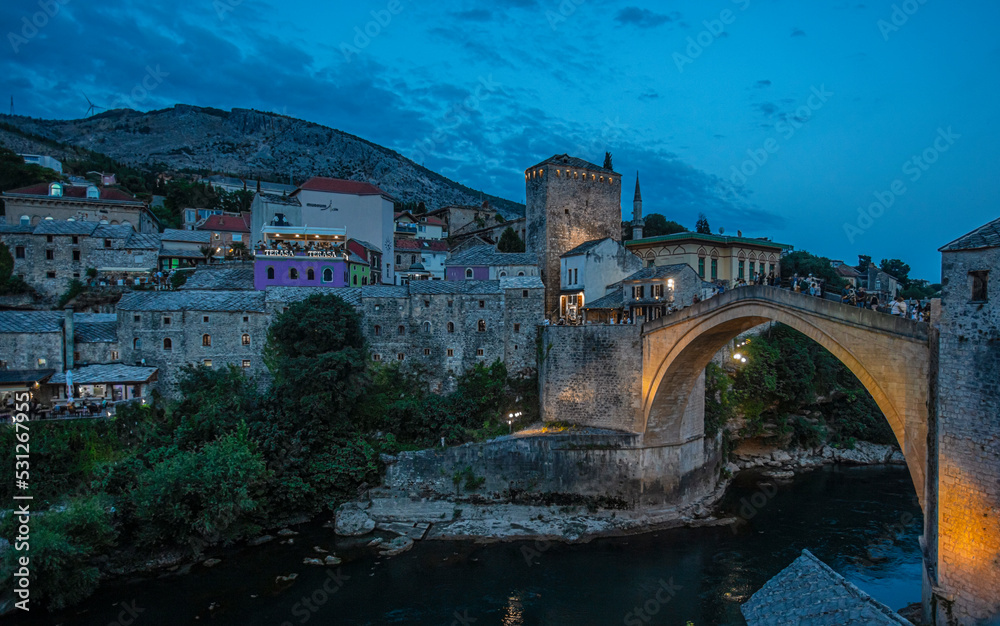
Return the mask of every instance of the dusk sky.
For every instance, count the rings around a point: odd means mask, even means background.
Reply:
[[[793,2],[789,0],[731,0],[644,3],[589,0],[497,0],[493,2],[385,0],[354,2],[228,0],[170,3],[51,1],[60,11],[49,19],[38,0],[6,0],[0,8],[4,37],[0,62],[5,104],[13,94],[17,114],[58,118],[82,118],[87,109],[84,93],[99,105],[151,110],[177,104],[269,110],[324,124],[389,147],[465,185],[524,202],[523,169],[554,154],[569,153],[601,164],[606,149],[625,178],[624,208],[629,217],[636,169],[640,171],[646,213],[659,212],[693,229],[699,211],[707,214],[714,231],[769,237],[818,254],[855,262],[858,253],[910,262],[915,277],[939,280],[939,246],[998,216],[1000,135],[997,118],[1000,4],[986,1],[894,0]],[[133,89],[145,79],[153,90]],[[879,193],[885,204],[870,208]]]

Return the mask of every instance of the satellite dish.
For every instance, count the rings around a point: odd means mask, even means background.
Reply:
[[[725,230],[724,226],[719,228],[719,233],[720,235],[724,234]]]

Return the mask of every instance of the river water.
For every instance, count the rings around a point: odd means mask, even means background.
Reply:
[[[315,624],[425,624],[465,626],[552,624],[588,625],[635,624],[744,624],[738,605],[807,548],[870,595],[896,610],[920,599],[920,554],[917,540],[923,526],[909,474],[898,467],[826,467],[777,484],[746,473],[738,478],[720,506],[728,513],[745,519],[738,527],[683,528],[575,545],[524,542],[488,545],[448,542],[419,542],[411,551],[392,558],[379,558],[369,550],[346,543],[335,544],[330,530],[314,527],[297,536],[293,545],[270,544],[221,553],[223,562],[210,570],[198,565],[187,575],[143,579],[106,585],[84,604],[54,617],[37,615],[29,623],[139,626],[205,624],[229,626]],[[340,568],[318,568],[300,564],[316,544],[336,551],[346,558]],[[275,589],[275,576],[298,572],[298,579],[282,592]]]

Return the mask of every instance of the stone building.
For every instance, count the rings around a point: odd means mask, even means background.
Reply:
[[[619,238],[621,229],[621,176],[615,172],[580,159],[565,154],[553,156],[525,171],[527,235],[526,250],[537,257],[541,272],[541,278],[546,287],[545,308],[547,317],[555,317],[558,311],[560,290],[560,257],[568,251],[588,241],[606,238]]]
[[[115,315],[107,314],[73,313],[70,308],[65,311],[0,311],[0,370],[18,370],[51,369],[58,371],[94,364],[116,363],[120,357],[117,338],[117,320]]]
[[[449,249],[446,241],[416,238],[397,238],[395,244],[396,257],[395,261],[398,284],[405,284],[411,280],[417,280],[421,277],[436,280],[443,280],[445,276],[445,264],[449,256]],[[417,268],[413,266],[419,266],[420,273],[416,272]]]
[[[67,220],[98,222],[113,225],[126,225],[142,233],[156,233],[160,230],[158,221],[146,204],[125,191],[110,187],[99,187],[92,184],[82,185],[60,182],[34,185],[3,192],[7,224],[36,225],[47,219],[60,221]]]
[[[487,200],[478,205],[451,205],[427,212],[424,216],[437,218],[444,223],[444,232],[450,237],[456,240],[467,238],[471,233],[484,229],[493,227],[502,222],[503,216]]]
[[[1000,434],[1000,281],[997,276],[1000,265],[1000,218],[942,247],[942,287],[936,432],[938,466],[928,471],[928,483],[937,482],[938,503],[929,503],[926,546],[937,546],[937,553],[928,554],[928,561],[934,565],[925,580],[934,596],[938,624],[984,624],[1000,615]]]
[[[217,368],[232,364],[253,376],[267,372],[261,357],[270,317],[265,313],[265,294],[261,291],[182,290],[178,291],[150,291],[126,293],[118,303],[117,320],[121,356],[123,363],[156,367],[159,371],[160,391],[169,394],[173,393],[182,368],[187,365]]]
[[[197,224],[194,230],[207,231],[211,234],[211,244],[215,247],[217,256],[225,256],[234,254],[233,244],[242,244],[246,251],[251,250],[250,237],[250,212],[244,212],[239,214],[229,213],[222,213],[208,216],[204,221]]]
[[[50,297],[64,293],[73,279],[86,280],[88,268],[97,270],[97,280],[115,283],[120,278],[136,279],[139,283],[148,281],[150,272],[155,270],[160,243],[159,235],[138,233],[129,226],[101,224],[97,222],[44,220],[35,226],[0,225],[0,240],[8,246],[14,259],[14,274],[19,275],[38,292]]]
[[[491,245],[470,247],[452,255],[445,264],[445,276],[448,281],[483,280],[498,280],[505,277],[539,276],[538,258],[533,252],[517,253],[500,253]]]
[[[174,229],[165,229],[161,235],[161,248],[159,254],[159,265],[162,270],[167,271],[207,263],[207,259],[202,249],[211,245],[212,233],[205,231]],[[219,252],[213,252],[213,256],[219,254]]]
[[[706,299],[715,293],[715,287],[701,280],[690,266],[682,264],[667,266],[654,266],[644,268],[624,279],[606,296],[582,306],[584,323],[620,323],[626,320],[638,324],[658,319],[669,312],[690,306],[698,299]]]

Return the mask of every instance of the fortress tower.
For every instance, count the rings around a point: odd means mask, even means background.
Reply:
[[[621,174],[578,158],[564,154],[553,156],[525,171],[527,231],[526,249],[537,256],[545,291],[545,315],[550,318],[555,314],[558,306],[560,287],[560,256],[575,247],[588,241],[609,237],[621,240]]]

